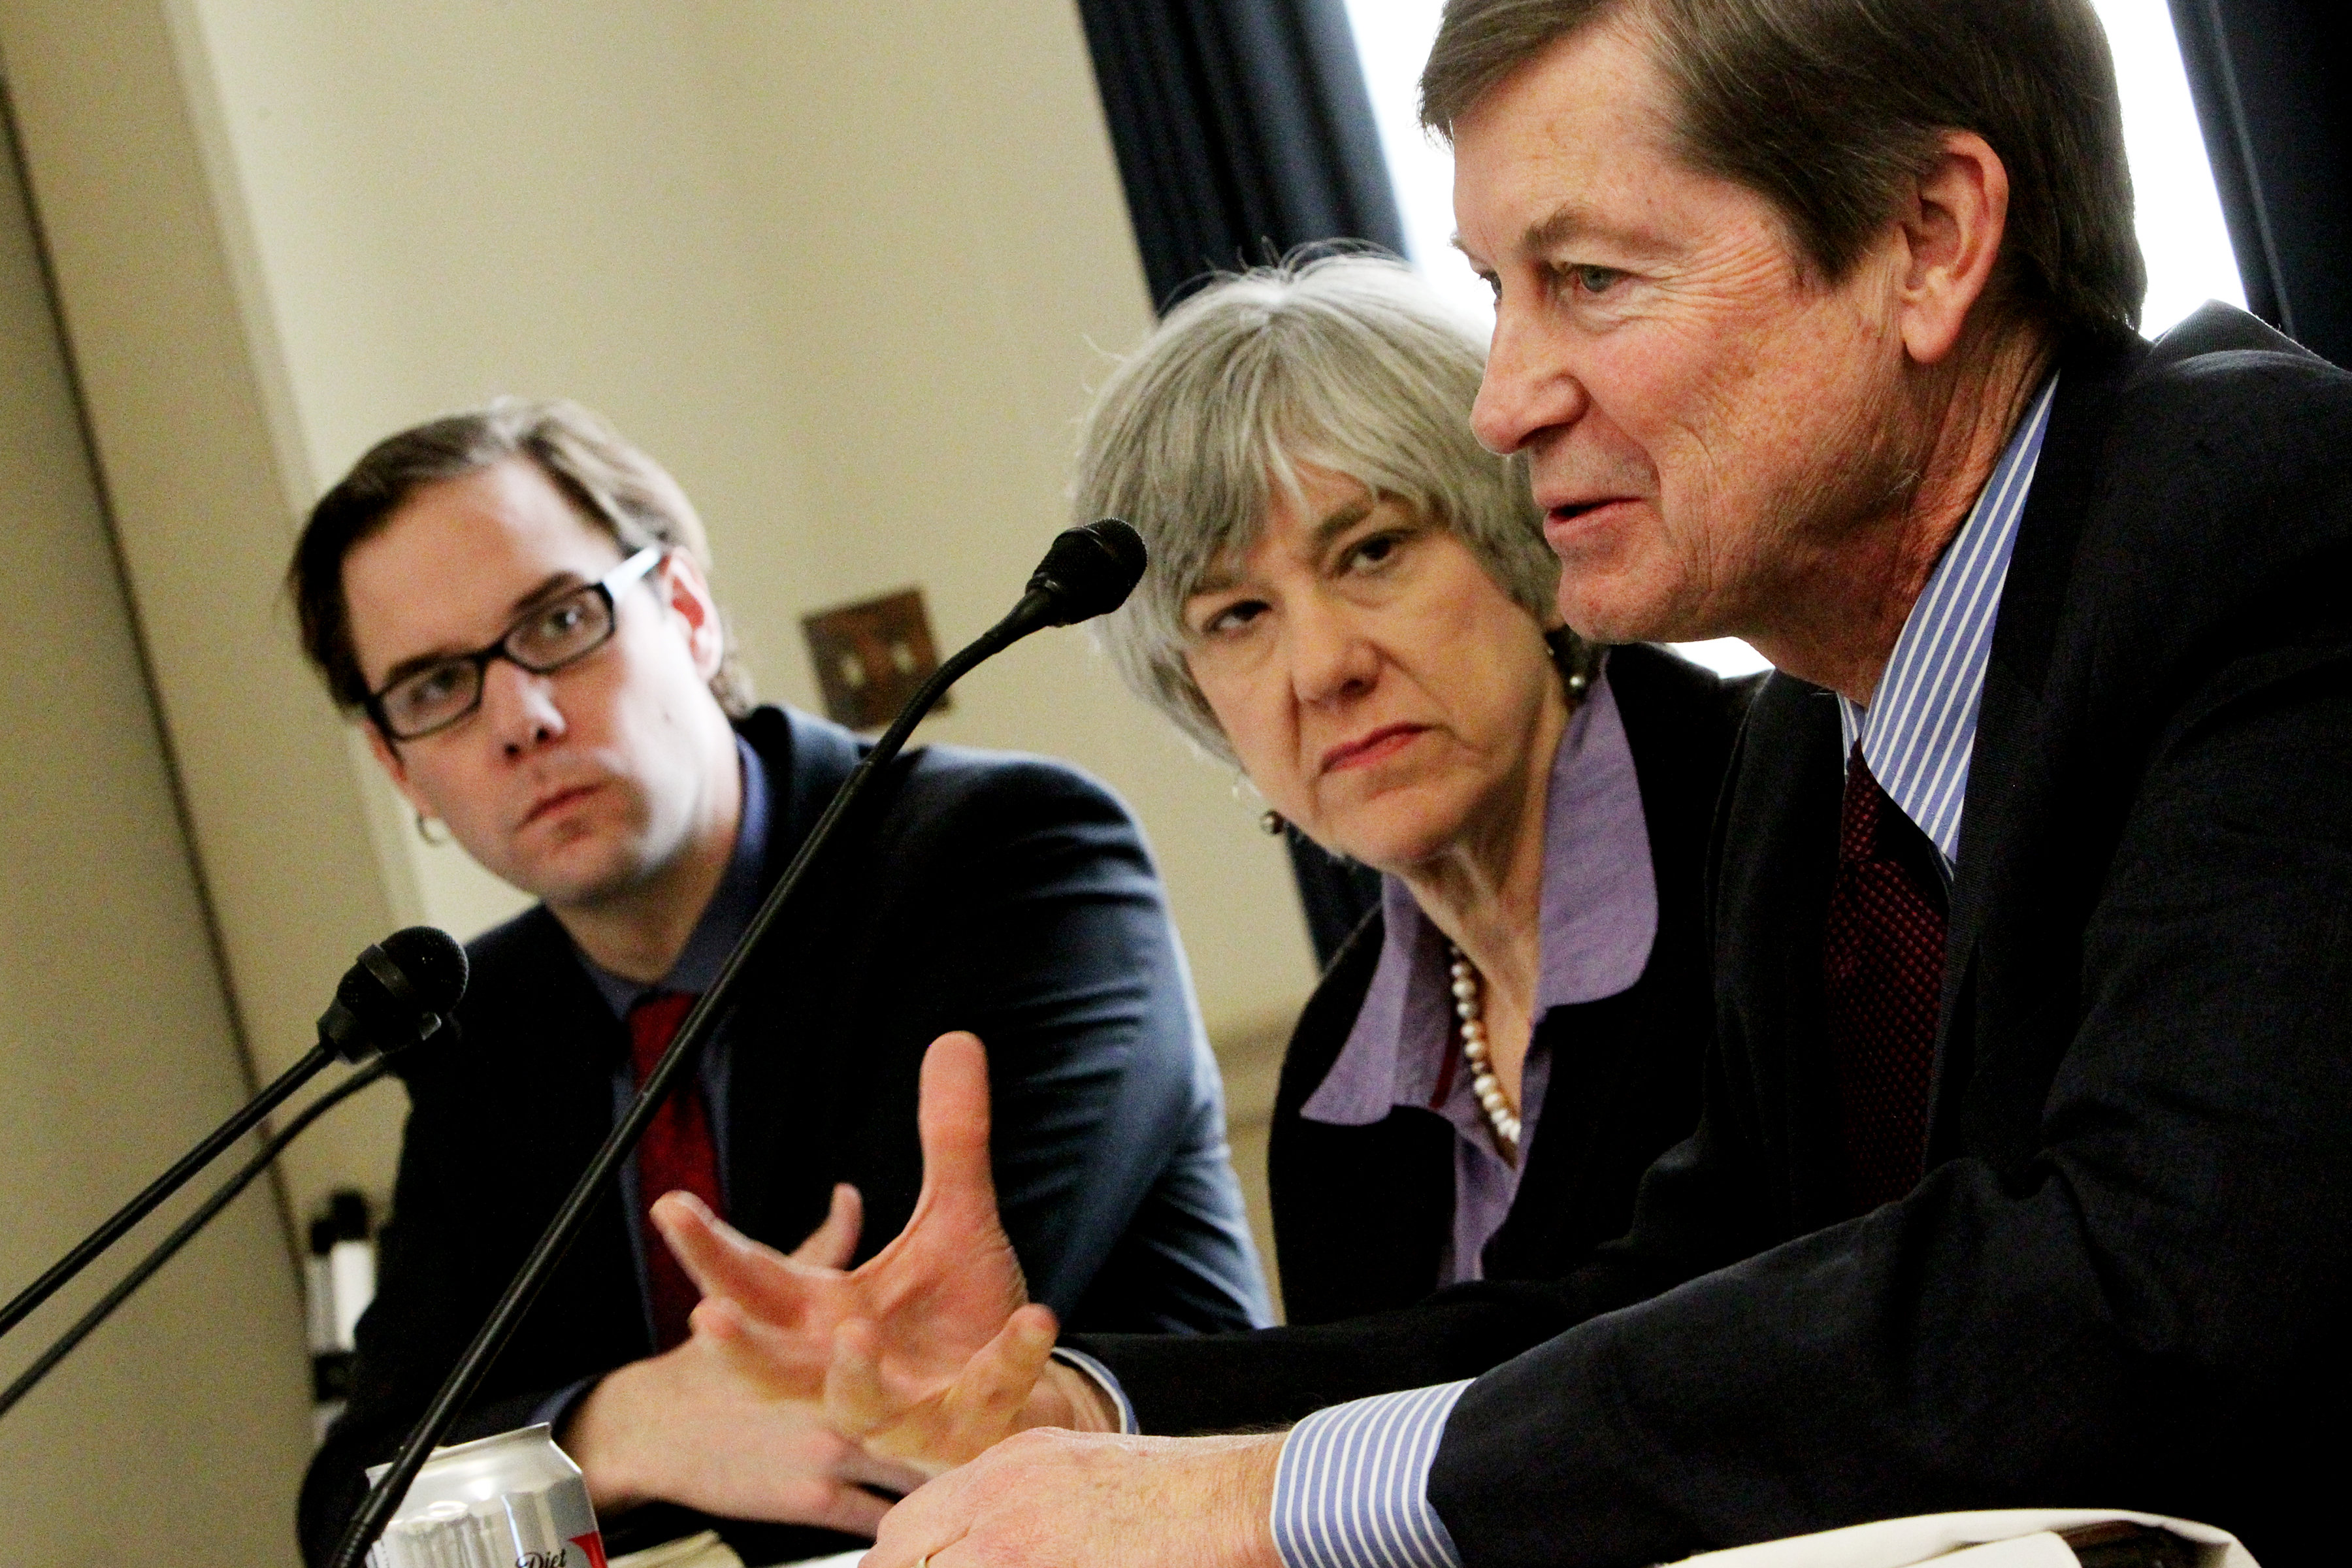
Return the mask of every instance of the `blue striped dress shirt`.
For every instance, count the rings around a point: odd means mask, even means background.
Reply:
[[[1888,795],[1938,847],[1948,876],[1957,857],[1966,785],[1992,629],[2019,523],[2036,468],[2055,385],[2054,374],[2042,387],[1999,458],[1991,476],[1908,616],[1869,709],[1840,698],[1844,754],[1859,736],[1866,761]],[[1449,1415],[1468,1382],[1361,1399],[1318,1412],[1291,1431],[1278,1460],[1271,1521],[1276,1546],[1286,1568],[1460,1568],[1460,1556],[1427,1494],[1428,1477]]]
[[[1885,793],[1937,847],[1948,879],[1957,861],[1965,793],[1994,622],[2022,511],[2035,471],[2056,383],[2054,374],[2043,384],[2007,446],[1975,505],[1932,574],[1906,622],[1867,710],[1840,694],[1842,756],[1860,739],[1865,762]]]

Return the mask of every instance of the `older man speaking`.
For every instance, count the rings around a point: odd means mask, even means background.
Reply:
[[[1735,761],[1711,873],[1719,1019],[1702,1126],[1648,1174],[1634,1230],[1559,1287],[1472,1287],[1409,1310],[1431,1344],[1492,1324],[1494,1370],[1447,1384],[1402,1352],[1373,1372],[1433,1384],[1329,1407],[1280,1436],[1182,1440],[1033,1431],[922,1489],[887,1519],[873,1568],[1001,1563],[1632,1564],[1885,1516],[1957,1508],[2085,1503],[2208,1518],[2273,1563],[2316,1560],[2342,1444],[2312,1436],[2352,1391],[2343,1320],[2352,1224],[2352,381],[2240,314],[2212,307],[2151,348],[2131,331],[2142,287],[2111,64],[2088,0],[1452,0],[1423,81],[1425,117],[1454,141],[1460,245],[1496,289],[1497,332],[1475,425],[1496,451],[1528,453],[1571,624],[1602,641],[1746,636],[1776,663]],[[1218,1352],[1090,1342],[1148,1428],[1171,1370]],[[1279,1377],[1228,1388],[1221,1414],[1240,1426]],[[1256,1342],[1311,1360],[1346,1326]],[[1109,1425],[1108,1403],[1064,1394],[1075,1425]],[[886,1319],[891,1280],[849,1281]]]

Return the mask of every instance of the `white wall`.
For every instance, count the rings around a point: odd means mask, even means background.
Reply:
[[[77,346],[92,361],[91,407],[133,578],[257,1066],[291,1060],[350,950],[397,919],[427,918],[469,932],[515,904],[453,852],[425,849],[329,722],[270,595],[300,507],[375,437],[498,391],[572,395],[602,408],[679,474],[711,524],[723,592],[766,694],[813,701],[797,622],[811,608],[919,583],[950,646],[974,635],[1007,605],[1062,516],[1064,475],[1091,377],[1149,327],[1148,304],[1076,17],[1067,0],[114,0],[96,7],[0,0],[0,47],[26,58],[27,146]],[[931,735],[1068,756],[1108,780],[1139,811],[1161,857],[1213,1031],[1251,1037],[1297,1005],[1312,974],[1280,847],[1255,830],[1255,807],[1121,692],[1078,633],[1045,634],[974,677]],[[313,1144],[290,1167],[299,1203],[340,1179],[381,1187],[396,1129],[383,1113]]]
[[[285,394],[281,362],[241,308],[238,214],[218,203],[198,127],[205,99],[190,93],[177,57],[173,12],[151,0],[0,0],[0,46],[40,227],[54,264],[58,300],[163,721],[229,971],[231,994],[257,1068],[274,1075],[311,1044],[316,1018],[353,953],[419,903],[411,874],[371,847],[369,807],[344,735],[291,650],[291,625],[277,586],[309,479],[278,443]],[[289,1186],[305,1202],[341,1178],[379,1184],[397,1146],[397,1096],[364,1099],[289,1158]]]
[[[247,1085],[136,645],[5,132],[0,128],[0,637],[11,656],[0,691],[0,1294],[11,1295],[243,1100]],[[307,1452],[307,1371],[283,1234],[268,1183],[251,1191],[0,1424],[0,1566],[167,1562],[232,1568],[293,1562],[288,1484]],[[0,1356],[0,1381],[13,1379],[163,1226],[159,1219],[21,1328]]]

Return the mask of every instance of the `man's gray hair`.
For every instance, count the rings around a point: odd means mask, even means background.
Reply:
[[[1402,262],[1353,253],[1223,276],[1184,301],[1109,375],[1085,423],[1072,498],[1076,520],[1118,515],[1139,529],[1150,552],[1146,575],[1122,608],[1100,625],[1099,639],[1129,686],[1211,753],[1231,763],[1234,753],[1188,668],[1183,605],[1213,570],[1253,545],[1278,493],[1297,499],[1302,464],[1349,477],[1459,537],[1501,589],[1542,624],[1551,621],[1559,563],[1544,542],[1522,459],[1499,458],[1480,447],[1468,423],[1486,363],[1483,337]]]
[[[2007,228],[1988,302],[2000,311],[2046,329],[2127,341],[2138,321],[2146,286],[2112,57],[2091,0],[1448,0],[1421,83],[1423,124],[1444,135],[1490,90],[1562,39],[1588,26],[1622,17],[1646,40],[1674,97],[1680,156],[1693,168],[1753,190],[1780,212],[1800,253],[1830,283],[1843,279],[1936,154],[1944,132],[1980,134],[2002,161],[2011,181]]]

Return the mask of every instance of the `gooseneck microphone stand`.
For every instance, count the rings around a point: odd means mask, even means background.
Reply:
[[[307,1106],[264,1144],[249,1162],[204,1202],[4,1391],[0,1391],[0,1416],[5,1416],[52,1370],[263,1172],[290,1142],[328,1110],[388,1075],[392,1063],[381,1058],[350,1076]]]
[[[467,963],[463,950],[451,937],[433,927],[407,928],[364,950],[339,984],[335,1000],[319,1021],[320,1043],[0,1310],[0,1335],[5,1335],[317,1073],[337,1058],[358,1063],[379,1051],[393,1051],[434,1034],[465,989]]]
[[[0,1310],[0,1335],[10,1331],[219,1154],[335,1058],[333,1050],[322,1041],[121,1208]]]
[[[631,1105],[589,1163],[497,1304],[348,1525],[331,1561],[331,1568],[357,1568],[430,1455],[575,1239],[614,1173],[636,1145],[673,1083],[694,1068],[706,1043],[732,1015],[735,995],[749,963],[844,821],[940,696],[967,671],[1037,629],[1088,619],[1118,607],[1139,579],[1144,564],[1143,542],[1126,522],[1108,519],[1059,534],[1013,610],[927,679],[836,792],[709,987],[698,1001]]]

